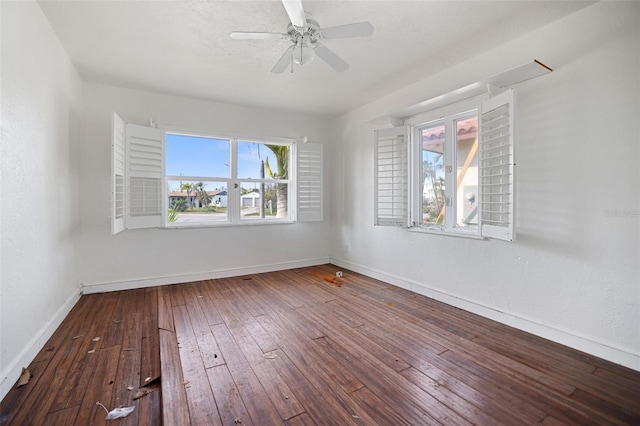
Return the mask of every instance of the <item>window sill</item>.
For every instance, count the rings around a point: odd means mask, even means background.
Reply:
[[[280,220],[270,220],[266,221],[256,220],[245,221],[237,223],[202,223],[180,224],[168,224],[160,229],[168,229],[172,230],[183,229],[191,229],[214,228],[234,227],[253,226],[262,226],[292,224],[296,223],[296,221],[285,219]]]
[[[479,234],[461,230],[449,229],[440,229],[430,228],[419,226],[408,227],[408,231],[426,234],[430,234],[444,236],[458,237],[472,239],[480,240],[484,240],[486,238]]]

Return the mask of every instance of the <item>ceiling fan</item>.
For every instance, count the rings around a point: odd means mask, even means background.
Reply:
[[[304,11],[301,0],[281,0],[291,22],[287,26],[286,33],[258,32],[247,32],[239,31],[230,33],[230,38],[238,40],[289,40],[292,44],[284,53],[276,63],[270,72],[281,73],[290,65],[293,73],[293,64],[304,65],[313,61],[315,55],[321,58],[334,69],[339,72],[346,71],[350,65],[346,62],[319,41],[323,40],[370,36],[374,33],[374,26],[369,22],[361,22],[331,27],[322,29],[318,23],[311,14]]]

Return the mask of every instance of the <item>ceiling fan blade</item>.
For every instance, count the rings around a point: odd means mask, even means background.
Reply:
[[[288,15],[290,20],[294,27],[300,28],[304,28],[306,31],[307,25],[306,18],[303,6],[301,0],[282,0],[283,5]]]
[[[323,39],[333,39],[370,36],[374,33],[374,26],[369,22],[363,22],[341,25],[322,29],[321,31]]]
[[[284,53],[276,63],[270,72],[277,74],[281,73],[291,64],[292,58],[292,51],[295,46],[290,46]]]
[[[238,40],[273,40],[288,39],[288,35],[280,33],[260,32],[249,32],[235,31],[237,32],[232,32],[228,35],[233,39]]]
[[[328,64],[337,71],[340,72],[346,71],[349,67],[349,64],[347,63],[334,53],[323,45],[319,43],[316,43],[315,54],[325,61]]]

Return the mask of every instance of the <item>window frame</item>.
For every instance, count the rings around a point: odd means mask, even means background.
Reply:
[[[515,93],[513,88],[509,88],[495,95],[486,94],[453,103],[406,118],[402,122],[404,126],[374,130],[374,207],[375,213],[374,226],[402,226],[411,231],[442,235],[481,239],[492,238],[508,241],[515,241],[515,168],[514,119]],[[455,221],[450,219],[447,226],[429,224],[423,225],[422,205],[423,201],[422,150],[422,136],[419,131],[439,121],[450,122],[450,130],[456,121],[468,116],[476,110],[478,119],[476,159],[478,171],[478,191],[477,196],[478,222],[477,229],[469,230],[459,227]],[[407,224],[398,221],[379,221],[378,210],[384,207],[380,201],[378,195],[384,182],[379,176],[378,172],[383,164],[378,157],[378,152],[384,147],[385,139],[381,135],[399,135],[403,133],[409,135],[408,152],[408,173],[402,168],[393,173],[392,180],[401,182],[407,179],[409,189],[407,208],[409,212],[409,219]],[[457,208],[457,161],[451,151],[455,149],[455,144],[451,142],[453,136],[457,134],[457,130],[447,132],[449,143],[445,144],[449,152],[449,159],[445,160],[451,167],[451,177],[445,187],[453,208],[450,218],[455,218]],[[492,219],[483,224],[483,216]]]
[[[297,222],[296,207],[296,201],[291,189],[295,187],[296,177],[296,169],[295,164],[297,143],[296,139],[290,138],[232,136],[211,132],[197,132],[164,128],[164,135],[176,135],[209,139],[225,140],[229,142],[229,177],[181,176],[165,175],[164,180],[165,195],[163,199],[165,204],[163,211],[163,228],[173,229],[234,226],[269,224],[280,224],[293,223]],[[168,182],[176,180],[199,182],[227,182],[227,220],[214,223],[197,222],[192,224],[182,224],[168,221]],[[238,143],[254,143],[264,145],[272,144],[289,146],[289,156],[288,179],[254,178],[241,178],[238,174]],[[241,189],[243,183],[263,183],[272,184],[284,183],[288,185],[287,198],[288,218],[243,218],[241,214]],[[164,161],[166,165],[167,158],[165,153]]]
[[[127,123],[116,112],[111,113],[111,173],[110,210],[111,234],[115,235],[130,229],[156,228],[163,229],[196,229],[206,227],[245,226],[286,224],[323,221],[324,200],[323,165],[323,145],[319,143],[309,143],[306,138],[258,137],[237,134],[229,135],[218,132],[205,132],[173,127],[148,127]],[[166,134],[173,134],[227,140],[230,144],[230,177],[192,176],[175,176],[166,174]],[[178,225],[168,221],[169,197],[168,180],[180,180],[194,182],[227,182],[228,219],[217,223],[199,223],[191,225]],[[238,178],[237,173],[237,142],[289,145],[289,166],[287,179],[272,179]],[[243,182],[278,184],[287,183],[287,218],[261,218],[241,219],[240,214],[240,189]],[[141,201],[152,201],[159,198],[159,209],[141,214],[131,208]],[[142,179],[155,179],[161,182],[139,195],[131,185],[133,177],[133,184]]]
[[[449,109],[446,116],[441,109],[431,111],[427,114],[421,114],[420,117],[426,121],[411,125],[411,168],[412,172],[410,205],[411,217],[410,222],[415,230],[425,231],[440,234],[458,234],[462,236],[479,237],[481,228],[480,219],[476,229],[461,228],[457,222],[458,199],[457,146],[457,133],[455,129],[457,121],[473,117],[479,117],[480,110],[477,104],[471,109],[466,109],[470,106],[466,103],[454,109],[459,112],[453,112]],[[445,140],[443,150],[444,159],[443,164],[445,171],[445,189],[444,193],[445,209],[444,224],[423,224],[423,187],[422,136],[422,130],[442,124],[445,128]],[[449,166],[452,171],[446,171]]]

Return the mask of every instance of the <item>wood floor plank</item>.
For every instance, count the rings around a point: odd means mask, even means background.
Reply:
[[[475,340],[480,343],[488,347],[497,348],[508,348],[518,354],[524,355],[525,357],[530,356],[535,359],[546,365],[556,366],[562,370],[571,371],[577,374],[591,374],[598,368],[593,365],[561,353],[545,350],[525,339],[505,333],[502,329],[494,329],[483,333],[479,333]]]
[[[157,288],[150,288],[145,291],[145,309],[143,317],[142,330],[141,363],[140,386],[145,386],[159,379],[161,375],[161,367],[159,346],[158,305],[158,297]]]
[[[51,359],[59,347],[67,342],[71,338],[76,334],[74,329],[76,323],[82,318],[87,318],[92,309],[92,302],[98,298],[89,298],[86,296],[82,296],[71,311],[65,318],[44,346],[35,357],[33,361],[35,363],[42,361]]]
[[[537,425],[544,426],[566,426],[567,423],[562,422],[558,420],[551,416],[547,416]]]
[[[396,411],[397,407],[393,407],[389,405],[365,386],[351,393],[350,395],[358,404],[365,411],[374,417],[378,423],[392,425],[412,425],[413,423],[402,414]]]
[[[138,426],[159,426],[163,424],[162,419],[162,400],[161,383],[155,383],[147,386],[144,388],[148,391],[147,395],[137,400],[139,413],[138,416]]]
[[[492,410],[485,410],[473,404],[447,387],[442,385],[421,372],[414,368],[409,368],[399,373],[404,377],[440,401],[446,404],[450,408],[473,424],[505,424],[509,423],[514,424],[518,424],[521,420],[511,416],[507,416],[509,413],[492,412]]]
[[[104,348],[116,345],[121,345],[124,334],[123,330],[126,319],[133,309],[132,308],[130,295],[132,294],[132,290],[128,290],[126,291],[118,292],[118,298],[109,316],[104,329],[101,333],[101,347]]]
[[[118,364],[121,346],[112,346],[108,348],[102,349],[94,354],[97,358],[96,367],[91,377],[82,400],[75,423],[77,425],[103,425],[107,423],[105,419],[107,414],[104,409],[97,405],[98,401],[107,407],[107,411],[117,407],[110,407],[106,405],[112,400],[113,385],[115,382],[116,369]]]
[[[253,287],[257,285],[253,279],[246,279],[246,277],[239,281],[235,281],[240,285],[233,285],[228,288],[235,296],[235,300],[241,300],[243,304],[237,307],[242,310],[248,314],[242,316],[244,326],[250,333],[253,338],[261,348],[264,353],[277,349],[277,345],[273,340],[255,320],[256,316],[264,315],[267,310],[267,306],[264,302],[264,298],[260,299],[260,296]]]
[[[172,306],[177,306],[184,305],[185,303],[182,291],[183,286],[188,283],[182,284],[175,284],[168,286],[168,290],[171,298]]]
[[[254,425],[252,419],[244,403],[237,387],[226,364],[207,369],[206,372],[213,391],[221,418],[222,424],[227,425],[241,424],[242,425]]]
[[[136,406],[135,411],[120,422],[123,425],[137,425],[139,422],[139,403],[134,398],[135,394],[139,391],[141,360],[142,324],[141,313],[131,311],[126,320],[123,329],[122,347],[115,377],[113,394],[109,407],[132,406]]]
[[[332,315],[338,323],[346,325],[352,328],[357,328],[364,325],[365,323],[364,319],[353,314],[352,309],[347,309],[342,305],[333,300],[323,305],[310,306],[314,308],[321,307],[326,307],[328,311],[330,311]]]
[[[242,326],[243,322],[243,318],[247,318],[251,316],[238,306],[243,306],[244,301],[234,299],[234,293],[228,285],[226,279],[220,279],[215,281],[215,284],[209,288],[210,292],[209,293],[214,300],[224,324],[230,328]]]
[[[637,395],[640,395],[640,383],[636,380],[621,376],[610,371],[604,369],[600,367],[596,367],[593,373],[595,376],[604,378],[607,380],[608,386],[618,387],[619,386],[629,391],[633,392]]]
[[[634,410],[633,404],[626,403],[616,404],[607,399],[606,400],[581,389],[577,389],[570,397],[576,401],[578,401],[583,405],[592,408],[596,408],[598,412],[605,414],[613,422],[619,422],[626,425],[640,425],[640,414],[638,413],[637,404]],[[640,393],[635,400],[640,406]]]
[[[428,351],[424,351],[404,345],[396,338],[383,330],[375,327],[364,326],[356,330],[363,334],[404,359],[417,369],[432,378],[453,387],[455,386],[458,394],[465,395],[468,400],[477,392],[484,394],[483,403],[488,407],[496,407],[507,406],[514,411],[519,413],[519,419],[526,423],[536,423],[546,415],[544,411],[532,405],[527,401],[518,397],[519,389],[512,384],[510,388],[493,375],[486,373],[481,374],[461,368],[456,364]],[[468,385],[460,389],[459,383]],[[467,387],[474,390],[469,391]]]
[[[330,338],[317,339],[315,343],[321,345],[338,361],[348,366],[350,370],[357,372],[357,375],[367,388],[377,393],[386,404],[397,407],[409,421],[415,424],[424,424],[434,420],[443,424],[470,425],[471,423],[432,395],[402,377],[364,350],[351,346],[337,334],[332,333]],[[383,389],[395,388],[393,393],[384,392]]]
[[[158,289],[158,328],[163,329],[170,331],[175,332],[174,325],[171,297],[171,292],[168,286],[159,286]]]
[[[179,343],[180,360],[182,369],[190,418],[192,425],[222,425],[212,390],[207,377],[205,366],[191,322],[189,318],[188,303],[184,305],[175,306],[173,316],[175,320],[176,337]]]
[[[491,350],[507,357],[572,385],[578,390],[586,391],[594,396],[594,397],[607,400],[613,404],[617,404],[622,400],[631,405],[635,403],[639,400],[639,394],[622,386],[612,387],[606,378],[601,378],[593,375],[590,371],[586,371],[561,364],[556,364],[542,353],[520,350],[516,343],[504,343],[482,337],[477,337],[474,341]],[[636,411],[640,415],[640,406]]]
[[[290,426],[312,426],[316,425],[316,421],[315,423],[312,418],[306,413],[303,413],[299,415],[286,421],[285,420],[285,425]]]
[[[203,286],[202,291],[202,298],[199,298],[200,307],[204,313],[206,320],[207,325],[213,325],[222,323],[223,319],[220,314],[211,293],[211,288],[216,284],[211,280],[205,281],[206,285]]]
[[[224,358],[212,333],[200,304],[200,299],[204,297],[201,291],[196,291],[191,284],[182,289],[185,300],[185,311],[187,315],[186,319],[190,324],[196,340],[198,350],[205,368],[221,365],[225,363]]]
[[[228,288],[236,294],[242,294],[241,299],[243,302],[244,309],[252,316],[259,316],[265,314],[264,305],[262,302],[262,293],[256,289],[257,288],[262,291],[261,284],[256,281],[252,275],[233,278],[232,281],[232,286]]]
[[[25,387],[11,389],[0,405],[0,425],[104,424],[105,411],[95,404],[98,400],[110,409],[118,405],[134,405],[134,412],[117,423],[122,425],[257,424],[376,424],[617,425],[640,424],[640,373],[394,286],[332,265],[321,266],[109,293],[83,296],[28,367],[33,375]],[[143,364],[154,350],[160,357],[161,378],[145,387],[147,395],[133,401],[137,383],[144,381]],[[337,270],[344,272],[341,279],[334,277]],[[155,342],[145,340],[155,332]]]
[[[256,316],[260,316],[277,308],[289,309],[289,305],[278,303],[264,303],[268,298],[254,294],[253,286],[254,288],[257,284],[262,292],[269,289],[262,284],[258,284],[252,279],[246,279],[246,277],[240,280],[236,278],[237,285],[221,283],[222,287],[225,288],[229,295],[234,295],[233,299],[237,303],[229,303],[225,298],[218,301],[222,303],[225,310],[233,312],[234,317],[241,319],[242,325],[249,331],[264,353],[270,352],[278,348],[277,344],[255,319]],[[253,303],[259,303],[261,308],[252,310],[249,306]]]
[[[0,403],[0,425],[5,425],[10,424],[15,416],[19,413],[24,402],[29,399],[32,394],[41,386],[47,387],[47,384],[38,386],[40,379],[44,374],[51,359],[43,359],[39,361],[33,361],[28,367],[31,377],[30,382],[21,387],[14,386],[11,390]],[[25,406],[24,410],[32,408]]]
[[[390,322],[385,314],[387,307],[371,303],[366,299],[352,299],[340,300],[335,303],[359,318],[365,323],[367,328],[378,328],[397,341],[400,346],[414,349],[416,351],[435,354],[442,353],[448,349],[443,344],[410,321],[398,318]],[[395,332],[400,328],[404,331],[401,333]]]
[[[410,364],[401,359],[397,354],[391,352],[379,345],[374,341],[357,332],[347,332],[350,340],[352,344],[358,347],[364,348],[371,354],[383,363],[396,371],[401,371],[410,367]],[[309,316],[313,315],[333,324],[339,329],[343,328],[342,316],[338,313],[334,312],[334,304],[327,306],[317,306],[297,309],[301,313],[307,311]]]
[[[288,386],[273,367],[267,360],[270,357],[278,356],[274,352],[264,353],[250,335],[246,328],[240,327],[230,331],[239,348],[243,353],[253,371],[257,377],[273,405],[277,410],[281,418],[285,421],[298,415],[304,412],[304,408]]]
[[[606,420],[601,416],[592,417],[570,400],[569,397],[555,391],[538,386],[533,387],[515,380],[512,376],[505,374],[503,375],[488,368],[483,363],[470,360],[450,350],[440,355],[440,356],[461,367],[468,370],[479,374],[484,378],[495,383],[501,383],[506,387],[510,388],[513,393],[519,395],[523,398],[528,399],[529,404],[565,423],[579,425],[590,425],[607,424]]]
[[[434,381],[425,376],[420,377],[418,370],[412,370],[417,373],[414,378],[420,378],[423,380],[410,380],[424,390],[448,408],[452,408],[455,412],[464,418],[469,419],[474,423],[488,424],[496,421],[481,411],[464,399],[445,388],[442,388]],[[339,325],[333,327],[331,333],[332,339],[338,339],[344,346],[349,348],[349,352],[353,355],[353,359],[358,359],[361,364],[363,358],[369,356],[371,360],[379,361],[389,368],[395,368],[393,357],[386,361],[380,361],[380,351],[372,344],[368,344],[366,340],[358,342],[352,339],[358,333],[351,333],[347,336],[339,331]],[[320,314],[312,313],[317,321],[328,321],[329,315],[326,311]],[[434,405],[429,403],[428,410],[431,414],[434,412]],[[353,352],[351,348],[360,348],[364,349],[363,351]],[[444,414],[444,418],[438,420],[454,421],[456,420],[446,418],[447,414]],[[376,380],[380,373],[380,368],[376,368]],[[349,360],[349,356],[336,353],[336,356],[342,356]],[[357,344],[353,345],[349,345],[350,341]],[[328,344],[331,342],[327,341],[324,343]],[[406,374],[401,375],[408,378]]]
[[[93,328],[84,336],[77,339],[80,344],[76,352],[68,355],[71,362],[68,367],[66,365],[60,366],[57,375],[61,376],[61,371],[66,370],[70,372],[60,379],[60,391],[56,394],[55,399],[49,410],[54,411],[76,405],[83,399],[90,377],[94,372],[96,364],[96,353],[101,350],[103,341],[99,337],[103,335],[104,327]]]
[[[43,424],[50,425],[71,425],[75,424],[75,420],[78,414],[80,406],[73,406],[68,408],[59,410],[55,412],[48,414],[45,419]]]
[[[274,294],[278,295],[278,301],[283,304],[284,304],[289,308],[294,308],[303,306],[307,303],[298,297],[293,296],[289,291],[285,291],[286,286],[285,282],[276,280],[272,280],[268,277],[261,275],[254,276],[254,280],[270,290]]]
[[[300,367],[307,371],[315,371],[327,383],[334,383],[347,393],[353,392],[365,385],[345,366],[334,360],[322,351],[317,351],[317,347],[312,344],[313,340],[306,333],[305,327],[298,327],[303,318],[292,310],[291,312],[279,311],[257,318],[265,329],[278,341],[280,346],[290,358],[294,358]]]
[[[159,329],[159,342],[162,364],[162,378],[161,382],[163,399],[162,404],[162,415],[163,423],[167,425],[186,425],[190,424],[190,420],[186,393],[182,371],[177,339],[176,334],[167,330]]]
[[[500,329],[505,333],[513,338],[520,339],[532,342],[537,346],[539,351],[546,351],[564,354],[570,358],[582,361],[595,367],[610,371],[616,375],[629,379],[637,382],[640,372],[631,369],[602,359],[590,354],[576,350],[532,334],[526,333],[511,327],[501,324],[496,327]]]
[[[568,396],[575,390],[575,386],[557,379],[550,375],[530,367],[508,357],[504,356],[464,338],[420,320],[416,321],[415,317],[393,306],[388,306],[387,311],[397,316],[396,322],[401,322],[403,330],[414,331],[425,338],[435,339],[444,347],[450,349],[454,347],[457,353],[474,359],[481,358],[485,365],[497,372],[506,373],[512,377],[525,383],[536,382],[543,386],[548,386]]]
[[[286,278],[289,285],[287,291],[294,291],[308,304],[323,304],[334,300],[338,297],[335,290],[336,287],[329,281],[334,281],[335,273],[330,273],[323,277],[321,281],[315,277],[303,272],[295,271],[281,271],[279,274]],[[308,297],[308,295],[313,295],[313,297]]]
[[[362,386],[346,368],[325,354],[314,353],[303,342],[308,341],[304,336],[301,340],[300,332],[293,332],[282,325],[282,321],[272,319],[267,315],[257,317],[265,329],[279,342],[280,350],[284,355],[283,359],[287,359],[292,362],[283,365],[278,356],[271,361],[279,364],[278,371],[282,372],[285,367],[290,375],[296,376],[298,372],[302,372],[304,379],[300,378],[300,383],[307,381],[317,390],[313,394],[317,397],[330,395],[324,406],[326,411],[331,406],[337,419],[335,424],[351,423],[362,424],[376,424],[375,420],[361,412],[361,407],[348,394],[362,387]],[[290,388],[295,390],[297,385],[290,381],[286,381]],[[308,412],[313,415],[313,411],[305,404]],[[315,422],[323,418],[314,416]],[[302,396],[296,393],[299,400]]]
[[[270,399],[253,370],[235,341],[227,326],[223,324],[212,325],[211,328],[225,359],[228,369],[231,374],[239,392],[245,403],[246,408],[250,416],[255,424],[276,424],[283,421]]]
[[[51,388],[61,389],[65,379],[65,371],[69,371],[70,366],[73,365],[74,357],[82,346],[82,341],[79,339],[72,340],[60,348],[49,362],[37,383],[25,398],[21,407],[23,407],[12,420],[13,423],[18,425],[25,424],[42,424],[52,405],[55,401],[57,394],[49,392]]]
[[[362,413],[362,409],[352,397],[324,377],[315,370],[305,368],[301,368],[302,364],[299,359],[289,357],[281,348],[275,351],[277,356],[268,360],[275,365],[275,367],[303,405],[310,416],[317,424],[337,425],[346,424],[377,424],[374,420],[365,413]],[[259,318],[268,320],[266,315]],[[361,419],[359,413],[364,414]]]

